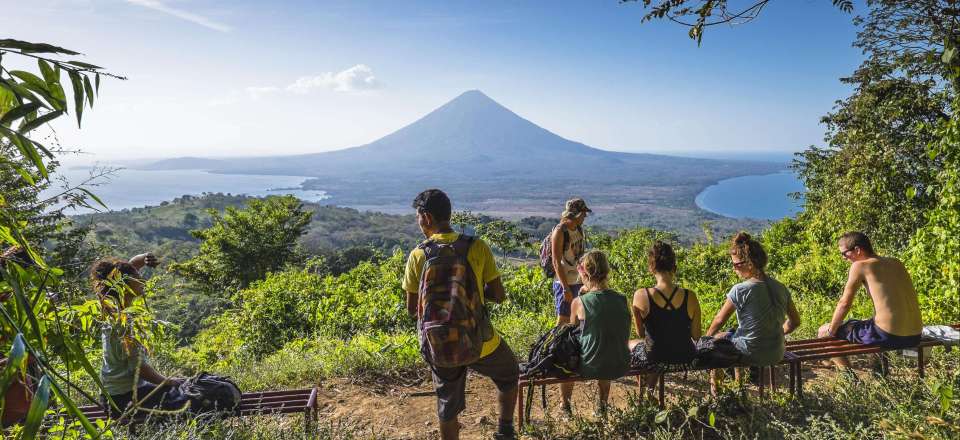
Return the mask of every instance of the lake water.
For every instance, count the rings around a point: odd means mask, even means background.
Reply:
[[[724,180],[703,190],[695,199],[697,206],[703,209],[726,217],[777,220],[794,215],[801,210],[802,200],[795,200],[788,194],[805,191],[803,185],[795,173],[788,171],[773,174],[738,177]]]
[[[295,176],[216,174],[200,170],[173,170],[153,171],[130,169],[120,169],[108,178],[100,178],[101,185],[88,188],[106,204],[110,210],[156,205],[184,195],[199,195],[204,192],[239,194],[254,196],[281,195],[290,194],[307,201],[318,201],[328,199],[326,192],[315,190],[303,191],[299,185],[309,177]],[[71,184],[78,184],[90,176],[90,169],[72,168],[58,170],[56,175],[63,176]],[[49,196],[57,193],[59,184],[55,182],[44,194]]]
[[[152,171],[132,169],[120,169],[107,179],[100,179],[101,185],[88,188],[104,201],[110,210],[117,210],[154,205],[185,195],[199,195],[203,192],[240,194],[259,196],[290,194],[307,201],[327,200],[331,197],[324,191],[300,189],[300,184],[309,177],[297,176],[215,174],[200,170],[174,170]],[[804,191],[802,185],[793,172],[783,172],[774,174],[740,177],[724,180],[703,190],[696,198],[696,204],[701,208],[728,217],[738,218],[777,219],[793,215],[800,211],[800,202],[789,197],[788,193]],[[90,176],[90,170],[79,168],[61,169],[55,174],[66,178],[71,184],[77,184]],[[58,184],[43,194],[49,196],[55,194]]]

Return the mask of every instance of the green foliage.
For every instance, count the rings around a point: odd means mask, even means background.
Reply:
[[[745,6],[737,4],[734,8],[728,4],[728,0],[621,0],[621,2],[642,2],[644,8],[651,9],[642,17],[642,22],[651,21],[657,19],[668,19],[689,28],[688,36],[699,44],[701,43],[705,28],[722,24],[740,24],[753,20],[759,15],[770,0],[751,1]],[[831,0],[833,6],[848,14],[853,11],[853,0]]]
[[[57,286],[64,271],[49,264],[41,255],[37,246],[55,232],[62,217],[55,209],[52,214],[46,211],[55,201],[39,199],[39,192],[49,185],[49,172],[55,168],[55,152],[41,144],[39,135],[48,123],[72,111],[80,125],[84,106],[92,106],[96,93],[89,80],[92,75],[99,85],[100,67],[81,62],[59,60],[62,55],[78,55],[78,52],[47,44],[1,39],[0,44],[0,183],[0,248],[7,252],[0,263],[0,350],[7,353],[9,343],[11,356],[18,358],[26,352],[34,359],[42,375],[23,428],[18,433],[19,438],[33,438],[49,403],[54,397],[76,416],[76,406],[65,390],[72,388],[81,393],[76,381],[64,376],[58,368],[83,366],[83,376],[95,376],[96,372],[85,363],[86,356],[75,327],[61,321],[61,315],[70,312],[71,304],[52,301],[51,288]],[[91,206],[86,200],[100,201],[85,188],[66,188],[56,199],[66,198],[69,205]],[[10,58],[36,60],[40,75],[24,70],[10,70],[1,63]],[[14,369],[6,368],[2,380],[6,384],[13,374],[24,375],[26,366],[24,362],[13,362]],[[70,105],[61,81],[64,74],[70,79],[74,100]],[[99,435],[96,428],[79,414],[82,428],[91,436]]]
[[[951,118],[938,126],[936,132],[939,140],[930,144],[928,154],[944,164],[937,175],[937,185],[931,192],[938,204],[926,214],[927,223],[917,230],[912,240],[907,263],[916,283],[925,320],[929,322],[952,322],[960,319],[960,227],[960,121],[955,113]],[[960,103],[960,96],[952,103],[956,109]],[[954,73],[954,81],[960,81],[960,73]],[[957,63],[956,59],[947,59],[948,63]]]
[[[895,251],[904,250],[913,232],[924,222],[924,214],[937,200],[926,190],[932,185],[942,161],[926,154],[926,145],[937,137],[930,125],[946,117],[945,94],[936,90],[936,82],[932,80],[920,82],[908,78],[878,79],[865,79],[850,98],[838,102],[834,112],[822,118],[827,130],[828,149],[813,147],[802,153],[794,165],[807,188],[802,216],[809,234],[814,242],[824,246],[834,245],[838,236],[847,230],[859,230],[868,234],[877,248]],[[862,79],[857,75],[850,82]]]
[[[172,265],[171,269],[199,285],[208,292],[221,295],[247,286],[252,282],[263,278],[267,273],[281,269],[287,264],[298,261],[297,239],[304,234],[312,214],[304,211],[302,203],[292,196],[251,199],[244,210],[228,206],[223,214],[213,210],[209,212],[213,224],[209,228],[191,232],[194,236],[202,241],[198,255],[185,262]]]
[[[312,335],[316,312],[322,300],[323,278],[305,271],[285,271],[268,275],[266,279],[255,282],[248,288],[239,293],[241,308],[239,315],[241,336],[249,350],[257,356],[276,351],[288,341]]]

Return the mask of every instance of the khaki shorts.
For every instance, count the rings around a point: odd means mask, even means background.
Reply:
[[[447,421],[455,419],[465,408],[465,393],[467,370],[469,369],[491,379],[495,384],[500,392],[508,392],[517,386],[519,377],[519,367],[516,357],[506,342],[501,339],[499,346],[491,353],[472,364],[465,366],[450,368],[435,368],[431,367],[433,380],[437,397],[437,406],[438,416],[441,421]]]

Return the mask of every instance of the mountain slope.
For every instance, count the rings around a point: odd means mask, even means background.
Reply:
[[[654,155],[611,152],[595,148],[563,138],[519,116],[476,89],[464,93],[409,125],[366,145],[329,152],[303,155],[219,160],[206,163],[216,172],[300,175],[331,179],[361,180],[380,179],[387,177],[411,177],[430,176],[445,180],[462,178],[481,179],[488,177],[554,181],[560,176],[577,175],[579,179],[596,182],[630,182],[654,180],[668,172],[683,172],[692,168],[711,169],[709,175],[712,180],[720,170],[722,175],[737,174],[734,162]],[[170,160],[154,165],[168,169],[178,163]],[[764,166],[772,170],[780,167]]]

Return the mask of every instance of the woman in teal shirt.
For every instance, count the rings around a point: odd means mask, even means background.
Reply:
[[[580,259],[577,269],[583,284],[580,294],[571,304],[571,323],[581,327],[581,363],[579,373],[583,378],[598,379],[600,411],[605,411],[609,394],[610,380],[620,378],[628,371],[630,355],[628,344],[630,333],[630,314],[626,297],[608,287],[609,264],[606,256],[602,252],[594,250],[587,253]],[[573,383],[566,383],[561,386],[564,411],[569,412]]]

